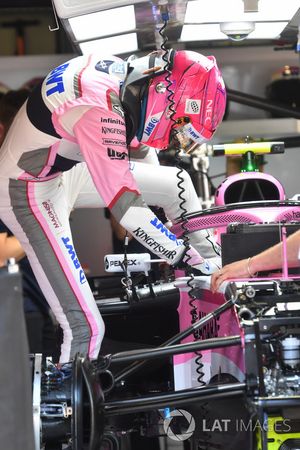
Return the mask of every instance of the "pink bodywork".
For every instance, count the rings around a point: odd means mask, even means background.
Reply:
[[[225,232],[228,225],[232,223],[259,223],[300,222],[300,202],[285,200],[284,190],[278,181],[269,175],[256,173],[247,173],[246,176],[260,177],[275,183],[278,189],[279,197],[277,201],[248,202],[246,209],[242,204],[236,204],[236,210],[234,205],[221,206],[225,191],[230,183],[241,180],[241,174],[231,176],[220,185],[218,193],[218,207],[207,212],[199,212],[199,216],[189,219],[185,226],[189,233],[207,228],[213,228],[217,241],[220,241],[220,234]],[[239,381],[244,381],[244,362],[243,347],[234,346],[221,349],[216,349],[203,351],[201,360],[203,376],[202,380],[206,383],[219,374],[229,374]],[[194,387],[201,385],[197,379],[197,367],[196,360],[197,356],[194,352],[187,354],[174,356],[174,367],[175,389],[179,390]],[[198,338],[202,339],[243,334],[234,307],[221,315],[219,319],[209,327],[207,326],[203,333]],[[225,302],[225,296],[221,293],[214,294],[209,290],[210,277],[202,277],[207,279],[201,292],[201,298],[195,300],[198,317],[202,317]],[[188,287],[180,288],[180,304],[178,309],[180,320],[180,330],[184,330],[191,325],[191,307],[189,303],[191,299],[188,293]],[[271,277],[274,279],[288,279],[289,277],[285,254],[282,273]],[[171,230],[180,238],[183,231],[181,224],[175,224]],[[285,227],[282,226],[282,239],[285,243]],[[176,271],[176,278],[184,276],[182,271]],[[193,341],[195,336],[191,336],[184,341]],[[293,275],[294,279],[300,277]]]

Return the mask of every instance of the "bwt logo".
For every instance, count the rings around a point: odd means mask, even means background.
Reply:
[[[176,246],[181,246],[182,244],[182,240],[177,240],[177,238],[175,234],[174,234],[166,227],[159,221],[157,217],[154,217],[150,222],[153,226],[168,238],[172,241],[173,241],[178,245]]]
[[[48,77],[46,81],[46,85],[55,85],[46,91],[46,95],[47,97],[52,94],[58,92],[56,93],[61,93],[65,91],[64,86],[63,79],[62,75],[69,65],[69,63],[66,63],[52,70]]]
[[[83,270],[78,259],[75,251],[73,246],[70,242],[70,238],[68,237],[61,237],[62,241],[66,249],[67,249],[72,261],[75,268],[75,269],[79,271],[79,279],[81,284],[83,284],[87,281]]]
[[[194,129],[191,127],[189,127],[188,130],[188,132],[192,138],[196,139],[194,140],[200,139],[200,135],[196,133]]]
[[[156,125],[159,121],[159,119],[152,117],[147,125],[146,125],[144,133],[149,137],[152,133]]]

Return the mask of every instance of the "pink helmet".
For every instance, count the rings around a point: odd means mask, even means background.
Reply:
[[[171,112],[169,97],[171,92],[167,89],[168,83],[166,78],[168,74],[165,69],[166,63],[162,58],[161,53],[156,52],[145,57],[132,61],[134,68],[131,74],[131,80],[135,81],[130,84],[130,73],[124,84],[124,91],[128,88],[134,93],[133,87],[139,82],[140,89],[135,91],[140,97],[139,125],[136,134],[139,141],[152,147],[163,149],[169,145],[171,132],[175,127],[175,134],[182,145],[187,151],[190,144],[200,144],[210,139],[223,118],[226,102],[225,86],[220,72],[213,56],[206,57],[193,51],[179,51],[169,50],[168,55],[170,62],[170,72],[169,77],[171,84],[170,88],[174,92],[171,97],[175,113],[170,121]],[[149,84],[143,89],[141,88],[145,83],[146,76]],[[126,112],[131,112],[130,101]],[[153,66],[156,71],[151,73]],[[137,77],[137,70],[141,76]]]

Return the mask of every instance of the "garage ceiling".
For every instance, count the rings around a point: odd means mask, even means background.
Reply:
[[[136,47],[129,50],[145,52],[161,46],[162,38],[158,31],[164,19],[168,17],[167,33],[168,39],[168,45],[177,48],[204,48],[223,46],[263,45],[296,46],[298,29],[300,22],[299,0],[274,1],[274,0],[153,0],[146,1],[138,0],[87,0],[83,3],[76,0],[53,0],[57,13],[71,40],[79,52],[89,51],[93,42],[91,38],[99,45],[98,38],[105,39],[105,47],[109,46],[114,40],[118,42],[114,49],[122,51],[127,35],[132,38],[136,34]],[[242,34],[240,30],[247,29],[246,23],[238,27],[237,21],[253,23],[254,31],[244,40],[233,41],[226,35],[220,32],[220,22],[230,21],[237,30],[237,35]],[[89,30],[89,34],[79,36],[72,24],[76,19],[81,30]],[[134,25],[129,25],[130,19],[125,19],[125,12],[131,8],[135,21]],[[91,20],[94,15],[96,19],[95,32],[91,31]],[[109,11],[115,14],[110,20],[107,15]],[[272,27],[272,31],[268,36],[263,33]],[[121,26],[125,27],[128,22],[128,30],[120,31]],[[281,6],[282,10],[276,15],[276,8]],[[88,18],[86,25],[82,24],[85,18]],[[104,31],[108,22],[110,26]],[[277,30],[273,31],[274,26]]]
[[[247,39],[235,42],[228,39],[225,35],[219,39],[206,40],[202,39],[182,41],[182,34],[188,3],[192,4],[199,0],[159,0],[142,1],[138,0],[129,1],[123,0],[53,0],[59,25],[65,29],[76,53],[82,53],[82,43],[91,42],[90,38],[79,41],[74,33],[69,20],[72,16],[78,16],[83,18],[86,14],[125,6],[134,5],[135,25],[131,31],[136,34],[136,51],[147,52],[161,45],[161,38],[158,32],[159,25],[162,21],[161,18],[162,4],[167,4],[169,19],[167,30],[168,45],[177,48],[214,48],[219,47],[271,45],[280,48],[296,48],[298,29],[300,22],[300,9],[295,9],[295,14],[289,18],[280,34],[275,37],[263,39]],[[6,10],[19,11],[26,7],[27,13],[29,8],[39,8],[52,10],[53,6],[51,0],[0,0],[0,12]],[[118,39],[123,43],[127,33],[114,30],[101,37],[107,39],[113,38]],[[234,1],[242,4],[243,0],[213,0],[211,4],[218,1],[224,5]],[[249,4],[257,2],[259,8],[261,2],[266,0],[245,0]],[[286,7],[295,0],[288,0],[284,2],[277,0]],[[195,17],[195,22],[202,24],[200,19]],[[122,51],[122,45],[120,54],[126,54],[126,50]],[[109,44],[105,40],[105,48]],[[99,31],[102,25],[99,21]],[[207,0],[200,0],[205,4]]]

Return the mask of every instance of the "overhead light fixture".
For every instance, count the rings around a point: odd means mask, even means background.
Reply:
[[[125,7],[111,9],[77,17],[70,18],[69,22],[75,38],[78,41],[87,40],[92,38],[118,34],[135,29],[136,27],[135,13],[133,4]]]
[[[224,39],[224,34],[220,30],[220,26],[216,23],[217,24],[191,25],[184,25],[181,34],[180,41],[202,41],[219,40]]]
[[[61,20],[75,47],[80,51],[85,53],[100,49],[109,54],[120,54],[138,51],[134,4],[140,3],[145,0],[131,0],[130,4],[125,0],[52,0],[57,15]]]
[[[184,23],[188,24],[199,23],[215,23],[235,21],[265,21],[265,22],[278,20],[283,21],[288,21],[292,18],[299,8],[299,0],[278,1],[270,0],[259,0],[258,4],[259,12],[246,12],[245,14],[243,0],[194,0],[188,1],[186,11]]]
[[[91,53],[96,52],[100,50],[107,55],[111,54],[115,55],[133,52],[138,51],[137,34],[135,33],[130,33],[117,36],[110,37],[79,43],[79,46],[83,54]]]
[[[197,24],[189,25],[187,24],[183,26],[180,41],[201,41],[220,40],[224,40],[225,35],[221,32],[219,23],[215,23],[211,24]],[[255,24],[255,29],[248,35],[247,39],[274,39],[278,38],[285,27],[287,26],[288,22],[260,22]]]
[[[116,8],[128,5],[128,0],[86,0],[82,1],[78,0],[52,0],[56,11],[59,18],[64,19],[69,19],[73,17],[81,16],[92,13],[105,10]],[[130,4],[132,5],[143,2],[145,0],[131,0]]]
[[[255,24],[254,22],[250,22],[246,21],[248,22],[221,22],[220,25],[220,31],[226,35],[230,40],[237,41],[241,41],[245,39],[249,36],[249,34],[253,32],[255,28]]]

